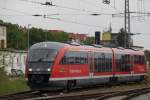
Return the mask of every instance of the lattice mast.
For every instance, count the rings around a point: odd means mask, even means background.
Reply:
[[[130,13],[129,0],[125,0],[125,35],[126,33],[125,37],[124,41],[125,39],[125,47],[129,47],[130,49],[132,42],[131,44],[131,39],[130,32],[131,34],[130,29]]]

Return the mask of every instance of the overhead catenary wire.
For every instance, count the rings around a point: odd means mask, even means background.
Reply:
[[[149,21],[141,20],[134,20],[137,22],[148,24],[150,24]]]
[[[85,0],[79,0],[85,4],[89,5],[93,7],[95,7],[99,9],[105,9],[102,7],[97,5],[92,2]]]
[[[74,10],[86,12],[91,12],[94,14],[59,14],[61,13],[57,14],[59,13],[53,15],[95,15],[93,16],[102,15],[111,15],[113,17],[116,15],[124,14],[125,13],[118,10],[118,9],[114,7],[109,4],[107,4],[117,12],[119,13],[113,13],[111,14],[107,13],[109,14],[105,13],[101,13],[90,11],[83,9],[73,8],[59,5],[53,5],[52,2],[43,2],[45,3],[35,1],[27,0],[21,0],[19,1],[24,1],[33,3],[37,3],[38,4],[51,6],[60,7],[61,8]],[[150,13],[142,12],[138,11],[140,12],[131,12],[129,13],[134,13],[137,14],[135,13],[140,14],[148,14]],[[114,1],[114,3],[116,3],[115,0]]]
[[[51,14],[47,14],[47,16],[60,15],[85,15],[86,16],[87,15],[98,16],[101,15],[99,16],[104,15],[111,15],[109,16],[116,15],[120,15],[125,13],[53,13]],[[148,13],[136,12],[132,11],[134,12],[129,12],[129,13],[134,14],[138,14],[139,13],[144,15],[142,16],[146,15],[144,16],[150,16],[150,13],[146,12]]]
[[[87,12],[98,13],[96,12],[84,9],[74,8],[66,6],[58,5],[50,3],[52,4],[49,3],[51,2],[43,2],[45,3],[35,1],[27,0],[19,0],[22,1],[29,2],[38,4],[43,5],[56,7],[66,9],[78,11],[85,12]]]
[[[122,12],[118,10],[118,9],[113,7],[113,6],[109,4],[109,6],[115,10],[117,12],[122,13]]]
[[[102,7],[98,6],[97,6],[91,2],[89,2],[85,0],[80,0],[83,2],[85,2],[90,5],[94,7],[101,8],[102,10]],[[115,0],[114,1],[114,8],[112,5],[108,4],[112,9],[113,7],[113,11],[114,10],[117,12],[121,13],[121,11],[119,11],[115,6],[115,2],[116,4]],[[106,10],[107,10],[107,9],[106,8]]]
[[[72,15],[82,15],[87,16],[91,15],[95,16],[102,15],[122,15],[125,13],[121,13],[118,11],[120,13],[97,13],[93,12],[95,13],[89,13],[89,11],[86,15],[86,13],[75,13],[77,14],[71,13],[60,13],[48,14],[42,15],[42,17],[46,16],[47,17],[51,16],[56,15],[69,15],[67,16]],[[53,19],[68,23],[72,23],[76,24],[83,25],[91,27],[100,27],[102,26],[92,25],[88,25],[90,24],[81,23],[76,21],[61,19],[61,20],[58,18],[53,18],[51,17],[51,19]],[[24,14],[22,15],[9,15],[8,13],[8,16],[34,16],[37,17],[35,16],[39,14],[30,14],[25,12],[25,13],[21,11],[9,9],[7,7],[7,10],[13,11]],[[145,15],[146,13],[148,17],[150,13],[142,12],[144,13],[138,12],[129,12],[135,14],[141,13],[139,14],[143,14],[144,17],[144,15],[147,16]],[[34,3],[38,3],[42,5],[44,5],[44,3],[33,1],[31,2]],[[84,12],[85,12],[84,9],[79,9]],[[30,1],[28,0],[20,0],[23,1]],[[52,5],[50,6],[54,6],[56,5]],[[6,15],[2,15],[0,16],[4,16]],[[71,8],[66,8],[69,9]]]
[[[63,22],[76,24],[82,25],[86,26],[93,27],[106,28],[106,27],[95,25],[93,25],[82,23],[75,21],[63,19],[59,18],[58,18],[53,19],[59,21]],[[48,17],[43,17],[48,19],[52,19],[54,18]]]
[[[100,6],[98,6],[94,4],[93,3],[86,0],[81,0],[82,2],[97,8],[96,7],[100,9],[100,8],[103,9],[103,7]],[[112,7],[110,4],[109,5],[111,8],[114,8],[112,10],[113,10],[119,13],[123,13],[117,9],[116,7]],[[116,3],[115,0],[114,0],[114,3]],[[109,10],[105,8],[105,10]],[[115,5],[115,4],[114,4]],[[112,15],[113,15],[113,14]]]
[[[0,16],[33,16],[31,15],[25,15],[13,14],[8,14],[10,15],[6,14],[8,15],[4,14],[0,14]]]
[[[26,12],[23,12],[18,10],[7,8],[4,7],[2,8],[1,9],[10,11],[18,13],[21,13],[25,15],[32,15]]]
[[[115,15],[119,15],[124,13],[52,13],[50,14],[44,14],[47,16],[60,15],[69,15],[67,16],[72,15],[79,15],[92,16],[106,15],[111,15],[109,16]],[[26,16],[24,15],[28,16],[26,15],[31,16],[33,15],[33,14],[21,11],[13,9],[8,8],[0,7],[0,9],[6,10],[14,12],[24,14],[22,15],[13,15],[16,16]],[[7,17],[8,16],[14,16],[11,14],[6,14]],[[0,15],[5,16],[5,15],[1,14]]]
[[[44,14],[47,16],[53,16],[58,15],[56,16],[61,15],[69,15],[67,16],[72,15],[81,15],[90,16],[94,16],[107,15],[111,15],[109,16],[115,15],[119,15],[124,13],[52,13],[50,14]],[[0,9],[6,10],[14,12],[23,14],[24,15],[19,15],[15,14],[17,15],[13,14],[8,14],[2,15],[4,14],[0,14],[2,16],[33,16],[34,14],[29,13],[17,10],[8,8],[3,8],[5,7],[1,8],[0,6]],[[37,15],[38,15],[38,14],[37,13]]]
[[[67,23],[77,24],[90,27],[96,27],[103,28],[105,27],[94,25],[93,25],[82,23],[75,21],[68,20],[64,19],[56,18],[46,16],[48,15],[35,14],[31,14],[17,10],[5,8],[3,8],[3,9],[15,12],[25,14],[23,15],[28,15],[36,17],[40,17],[50,19],[59,21]]]
[[[144,0],[137,0],[137,12],[141,12],[137,14],[140,16],[143,14],[141,13],[145,13],[145,5],[144,7],[145,3]],[[138,20],[145,20],[145,18],[143,17],[138,17]]]
[[[111,5],[111,3],[107,4],[109,6],[114,10],[119,13],[123,13],[116,8],[116,3],[115,5],[116,1],[114,0],[114,5]]]
[[[47,16],[60,15],[79,15],[90,16],[88,15],[92,16],[96,16],[107,15],[109,16],[110,14],[110,16],[115,15],[119,15],[123,13],[91,13],[87,14],[83,13],[54,13],[52,14],[47,14]]]

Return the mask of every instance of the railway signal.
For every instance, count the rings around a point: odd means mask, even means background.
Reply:
[[[95,33],[95,44],[100,44],[100,33],[101,32],[97,31]]]

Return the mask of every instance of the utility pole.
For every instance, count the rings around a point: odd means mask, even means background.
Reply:
[[[30,36],[30,31],[29,26],[30,28],[31,24],[28,24],[28,32],[27,30],[28,34],[28,49],[29,51],[30,43],[30,38],[29,40]]]
[[[124,25],[125,23],[124,27],[125,31],[124,42],[124,46],[126,49],[126,47],[130,48],[131,44],[131,38],[130,34],[131,36],[130,27],[130,13],[129,0],[125,0],[125,7],[124,18],[125,22]],[[103,3],[106,4],[110,4],[110,0],[103,0]]]
[[[130,49],[131,43],[130,44],[131,40],[130,32],[131,34],[130,29],[130,11],[129,4],[129,0],[125,0],[125,37],[124,41],[125,39],[125,43],[124,47],[129,47]]]

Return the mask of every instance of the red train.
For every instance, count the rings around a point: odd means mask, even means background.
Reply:
[[[89,46],[74,44],[67,44],[56,42],[42,42],[40,43],[34,44],[30,49],[28,55],[26,71],[26,77],[28,80],[28,84],[31,86],[36,86],[34,85],[40,86],[45,84],[49,84],[49,86],[57,86],[66,87],[69,89],[77,86],[81,86],[92,85],[111,82],[117,82],[136,81],[140,81],[144,80],[147,70],[146,64],[145,63],[144,52],[131,49],[118,48],[114,48],[102,47],[98,45]]]

